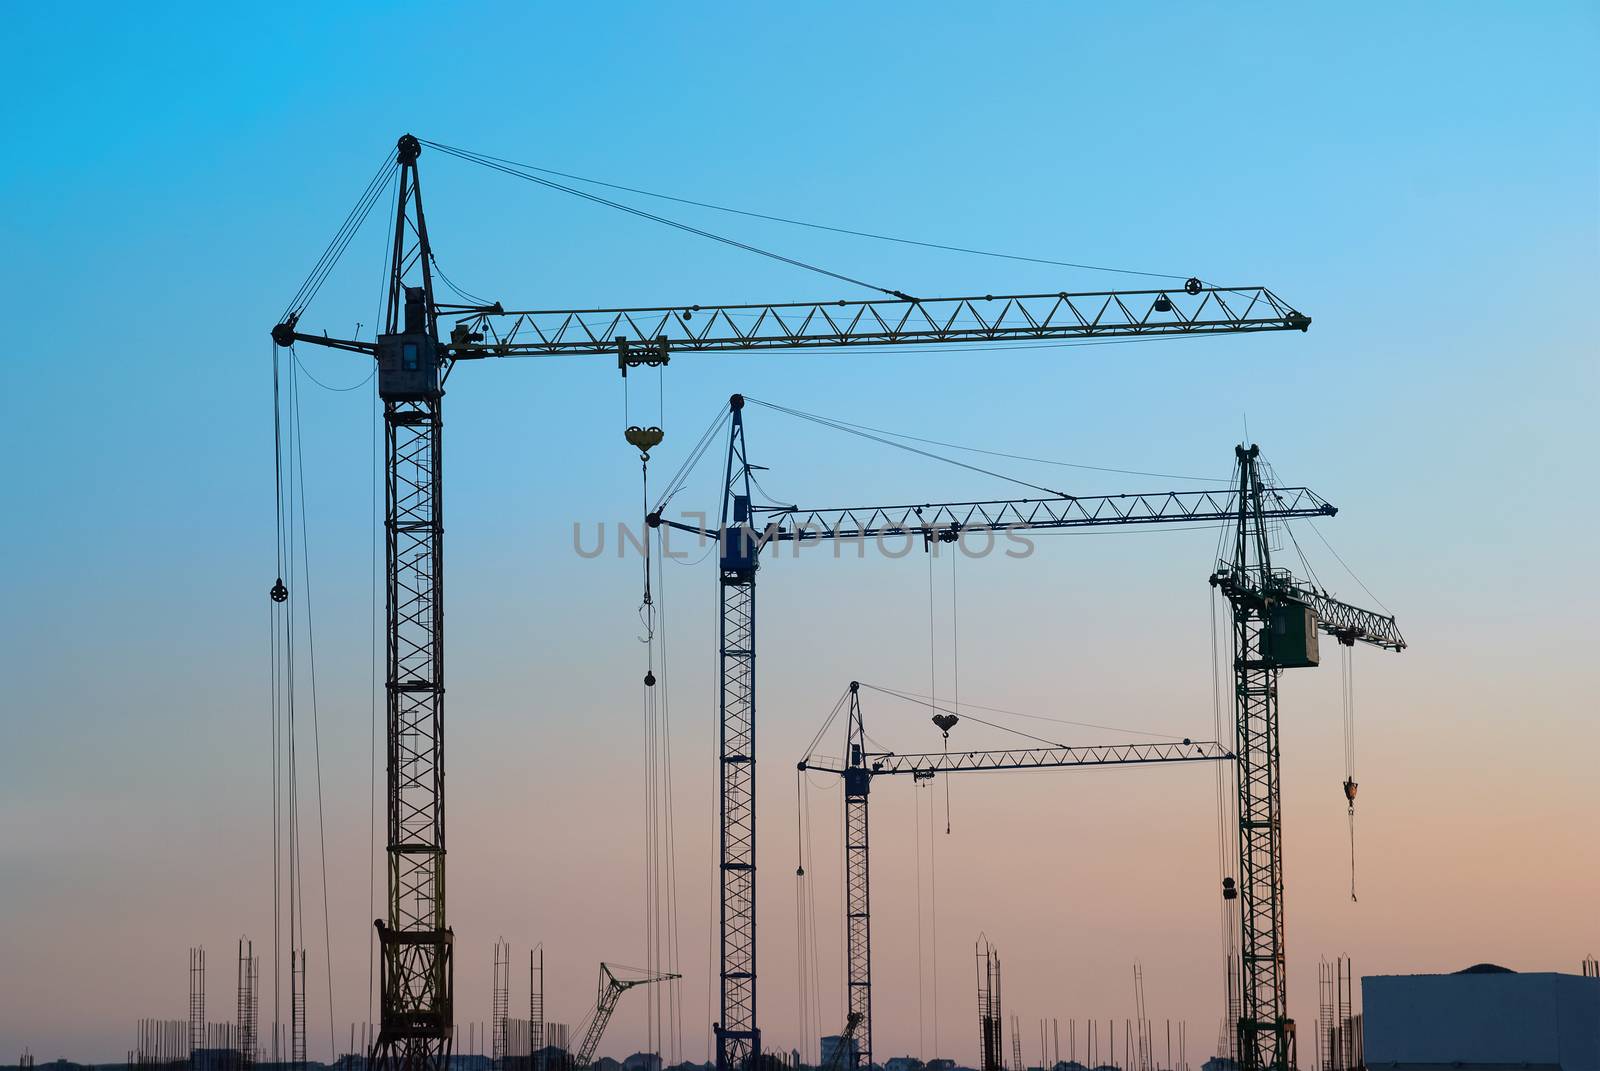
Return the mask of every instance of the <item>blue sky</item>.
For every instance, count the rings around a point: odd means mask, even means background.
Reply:
[[[4,708],[0,1052],[118,1058],[136,1017],[179,1014],[184,948],[266,934],[265,591],[272,579],[269,327],[399,132],[690,198],[907,238],[1270,287],[1315,318],[1309,334],[1005,353],[682,359],[664,377],[667,471],[731,391],[931,438],[1090,464],[1198,475],[1224,472],[1246,425],[1286,480],[1309,484],[1342,509],[1322,530],[1414,637],[1405,658],[1361,663],[1373,906],[1343,903],[1337,674],[1295,678],[1308,714],[1285,726],[1295,1013],[1309,1018],[1315,956],[1352,951],[1359,970],[1446,969],[1485,959],[1567,970],[1595,946],[1600,864],[1580,829],[1594,810],[1591,642],[1595,346],[1587,322],[1600,245],[1593,5],[1360,5],[1290,14],[1269,5],[1131,10],[1068,5],[462,6],[18,9],[8,15],[0,272],[14,304]],[[572,557],[571,523],[634,516],[637,461],[623,443],[621,384],[604,361],[523,362],[463,368],[447,400],[452,650],[452,916],[474,958],[459,979],[464,1007],[487,1006],[489,941],[561,940],[563,971],[586,987],[596,959],[636,955],[638,804],[611,740],[635,718],[637,565]],[[1037,561],[964,571],[961,677],[977,702],[1079,705],[1162,729],[1209,723],[1208,533],[1058,541]],[[1110,888],[1060,913],[1076,852],[1041,861],[1015,899],[1008,993],[1022,1017],[1131,1014],[1091,984],[1138,955],[1167,988],[1157,1004],[1211,1032],[1216,951],[1206,821],[1157,845],[1137,838],[1172,815],[1139,781],[1109,781],[1082,829],[1047,787],[967,789],[1021,856],[1070,828],[1088,853],[1173,882],[1129,919]],[[858,297],[838,284],[429,154],[422,161],[435,249],[453,280],[509,304],[545,307]],[[339,1023],[364,1012],[372,397],[307,386],[304,414],[318,620]],[[770,1036],[787,1045],[793,1026],[788,764],[851,676],[904,685],[927,680],[927,573],[912,563],[797,567],[807,581],[769,583],[769,873],[763,995]],[[889,245],[674,206],[683,220],[916,294],[1103,288],[1122,277]],[[995,490],[972,478],[758,412],[750,436],[773,494],[802,501],[938,499]],[[707,839],[709,578],[678,580],[685,944],[702,956]],[[1001,908],[954,878],[941,893],[950,1046],[968,1057],[966,948]],[[364,231],[303,322],[336,333],[375,319],[383,236]],[[879,1051],[917,1051],[914,1010],[887,1002]],[[341,388],[367,375],[351,358],[302,351],[308,373]],[[1030,934],[1060,932],[1085,977],[1063,981]],[[1313,539],[1308,555],[1341,595],[1362,594]],[[1144,489],[1160,480],[1083,475],[1079,493]],[[618,1053],[641,1026],[618,1016]],[[892,929],[886,956],[916,943]]]

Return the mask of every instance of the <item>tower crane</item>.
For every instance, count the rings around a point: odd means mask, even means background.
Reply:
[[[680,978],[677,973],[644,971],[634,968],[620,968],[601,962],[596,1004],[587,1020],[582,1041],[573,1063],[574,1071],[588,1071],[592,1064],[597,1047],[622,994],[628,990],[637,986]],[[621,978],[616,972],[623,969],[634,971],[639,977]]]
[[[1231,761],[1234,755],[1218,742],[1190,740],[1083,747],[1064,746],[911,754],[868,751],[859,695],[861,684],[852,680],[847,691],[847,756],[841,764],[814,761],[809,755],[798,763],[798,770],[838,774],[844,784],[844,870],[846,881],[846,985],[849,1010],[860,1015],[859,1042],[851,1068],[869,1068],[872,1063],[872,1014],[869,805],[871,781],[878,776],[909,775],[913,781],[929,780],[941,773]],[[938,714],[936,723],[947,735],[957,715]]]
[[[745,398],[732,396],[721,520],[717,533],[720,583],[720,708],[722,715],[722,810],[724,857],[735,859],[738,897],[724,897],[724,926],[754,942],[754,826],[755,584],[761,550],[769,545],[904,536],[953,543],[967,534],[1135,524],[1224,523],[1236,529],[1234,562],[1220,563],[1210,582],[1234,602],[1236,631],[1236,734],[1242,891],[1226,882],[1224,898],[1239,899],[1245,939],[1239,954],[1245,1001],[1236,1032],[1245,1069],[1293,1068],[1293,1023],[1288,1018],[1282,939],[1282,854],[1278,818],[1276,669],[1315,663],[1315,638],[1318,628],[1346,643],[1364,642],[1396,650],[1404,647],[1393,618],[1351,606],[1270,566],[1267,525],[1291,519],[1335,515],[1337,509],[1307,488],[1270,486],[1260,478],[1257,446],[1236,448],[1237,482],[1228,490],[816,509],[787,505],[754,505],[743,418]],[[1311,661],[1263,662],[1261,633],[1270,620],[1274,628],[1295,628],[1307,645]],[[646,523],[704,535],[702,529],[662,517],[658,508]]]
[[[1360,642],[1399,653],[1407,646],[1393,617],[1344,603],[1272,565],[1265,503],[1271,493],[1260,472],[1259,447],[1236,447],[1237,479],[1232,558],[1218,563],[1209,583],[1228,600],[1232,608],[1239,837],[1239,888],[1224,887],[1224,896],[1240,901],[1240,1017],[1235,1028],[1240,1064],[1249,1071],[1296,1067],[1295,1026],[1287,1010],[1284,937],[1284,883],[1280,808],[1278,675],[1282,669],[1317,666],[1319,630],[1350,646]]]
[[[380,1027],[369,1058],[381,1071],[446,1071],[453,1038],[452,931],[446,923],[444,773],[443,385],[459,362],[505,357],[580,356],[613,359],[620,370],[666,364],[672,354],[951,344],[1068,342],[1307,330],[1312,320],[1264,286],[1215,287],[1191,277],[1181,288],[920,298],[887,289],[876,299],[744,304],[508,310],[500,302],[456,304],[438,302],[433,283],[437,269],[424,212],[418,162],[425,145],[505,172],[505,165],[405,134],[270,333],[277,348],[304,343],[358,354],[375,362],[385,430],[387,912],[376,924],[381,948]],[[742,1068],[761,1050],[756,1020],[753,805],[753,648],[740,647],[741,621],[753,621],[752,591],[742,567],[723,572],[724,651],[721,886],[721,989],[717,1057],[719,1071]],[[370,341],[302,329],[302,319],[317,290],[390,181],[397,182],[383,329]],[[291,596],[280,577],[271,590],[275,602]]]

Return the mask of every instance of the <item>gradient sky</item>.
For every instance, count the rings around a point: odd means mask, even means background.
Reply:
[[[1337,668],[1285,676],[1283,734],[1292,1013],[1313,1020],[1317,957],[1351,954],[1360,973],[1454,970],[1478,961],[1569,972],[1600,947],[1594,648],[1596,351],[1589,319],[1599,248],[1595,6],[1584,3],[1347,5],[1316,13],[1256,4],[1115,10],[1066,5],[532,6],[392,4],[381,11],[174,5],[7,9],[0,272],[15,309],[6,444],[10,464],[0,787],[0,1057],[121,1059],[138,1017],[181,1017],[189,944],[212,953],[212,1019],[229,1015],[233,942],[271,937],[266,595],[274,575],[268,328],[399,132],[668,193],[922,240],[1271,287],[1316,319],[1310,334],[1023,352],[681,359],[664,376],[664,477],[731,391],[913,434],[1083,464],[1223,476],[1246,426],[1282,475],[1342,507],[1320,531],[1401,620],[1411,651],[1357,653],[1360,903],[1350,903]],[[547,944],[552,1019],[578,1020],[598,962],[643,959],[638,562],[572,555],[572,524],[637,516],[637,460],[622,441],[622,385],[605,361],[520,361],[463,368],[448,398],[450,892],[460,1019],[488,1019],[491,941]],[[971,948],[982,929],[1003,949],[1008,1010],[1023,1019],[1132,1015],[1131,962],[1142,959],[1152,1015],[1188,1019],[1195,1047],[1215,1037],[1220,969],[1211,775],[1197,769],[992,778],[953,786],[953,835],[936,838],[938,997],[917,1005],[913,787],[893,783],[876,796],[877,1055],[909,1052],[975,1059]],[[1210,532],[1041,538],[1035,558],[959,563],[961,693],[976,702],[1203,737],[1211,729]],[[762,575],[762,1003],[768,1047],[797,1043],[793,763],[849,678],[924,691],[930,674],[927,565],[784,559]],[[857,297],[837,284],[433,155],[422,158],[435,250],[457,283],[524,308]],[[373,398],[307,387],[304,405],[337,1034],[367,1014]],[[711,576],[686,565],[668,576],[687,1056],[703,1058],[712,838]],[[1000,493],[991,482],[756,410],[749,441],[775,497],[843,503]],[[670,214],[915,294],[1103,288],[1128,278],[921,250],[674,207]],[[370,331],[381,279],[381,234],[364,232],[304,321],[314,329]],[[840,1005],[836,795],[815,792],[824,1011]],[[1017,466],[1082,493],[1165,488],[1168,480]],[[328,1055],[325,951],[312,927],[311,1056]],[[930,743],[921,714],[875,702],[868,715],[903,750]],[[1367,597],[1315,537],[1300,539],[1325,583],[1356,603]],[[360,384],[367,368],[311,350],[306,370],[334,388]],[[625,1004],[602,1051],[622,1056],[643,1040],[642,1002]],[[947,561],[934,579],[941,688],[951,672]],[[703,477],[679,504],[714,505]]]

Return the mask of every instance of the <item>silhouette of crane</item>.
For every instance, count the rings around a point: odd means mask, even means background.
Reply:
[[[599,1043],[622,994],[633,987],[680,978],[679,974],[615,966],[601,962],[596,1004],[587,1017],[583,1026],[583,1037],[574,1059],[574,1071],[586,1071],[592,1064]],[[635,977],[621,977],[617,971],[629,971]]]
[[[376,1071],[447,1071],[453,1035],[453,933],[446,922],[444,774],[443,384],[459,362],[518,356],[614,358],[619,369],[665,365],[673,354],[1171,338],[1228,333],[1307,330],[1312,320],[1263,286],[1215,287],[1194,278],[1169,289],[921,298],[856,280],[524,173],[505,162],[405,134],[374,177],[270,333],[278,348],[304,343],[359,354],[375,361],[385,429],[385,496],[388,900],[386,918],[376,922],[381,947],[380,1026],[370,1057]],[[423,146],[875,291],[884,296],[866,300],[509,311],[499,302],[473,302],[438,271],[424,213],[418,162]],[[721,993],[717,1051],[718,1071],[741,1068],[761,1051],[756,1014],[755,872],[753,771],[754,711],[742,698],[753,693],[753,660],[738,654],[723,673],[720,898]],[[306,309],[391,181],[396,193],[383,329],[372,341],[301,330]],[[744,574],[724,571],[722,589],[725,652],[738,650],[737,635],[754,612]],[[435,298],[435,274],[470,303],[442,303]],[[279,603],[291,597],[280,576],[270,594]]]
[[[797,764],[799,770],[840,775],[844,788],[844,868],[846,883],[846,979],[849,1008],[863,1018],[855,1069],[871,1066],[872,1016],[869,802],[872,779],[882,776],[909,775],[913,781],[929,780],[939,774],[1123,765],[1178,764],[1232,760],[1233,754],[1218,742],[1189,740],[1080,747],[1059,746],[910,754],[869,751],[860,702],[860,682],[851,681],[847,693],[847,758],[840,766],[808,756]],[[934,722],[947,736],[960,718],[952,713],[934,714]],[[998,982],[991,986],[998,1002]]]

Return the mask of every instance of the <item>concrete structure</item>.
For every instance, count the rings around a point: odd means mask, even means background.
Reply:
[[[1374,1071],[1394,1069],[1527,1067],[1580,1071],[1600,1071],[1600,978],[1554,973],[1517,973],[1486,964],[1448,975],[1367,976],[1362,979],[1366,1063]]]

